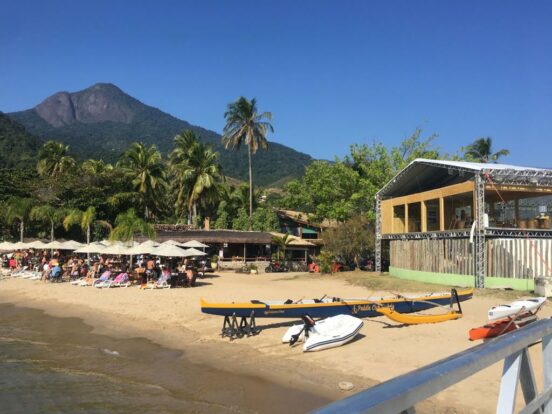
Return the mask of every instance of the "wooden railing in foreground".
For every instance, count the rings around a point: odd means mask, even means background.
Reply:
[[[316,414],[355,413],[384,414],[415,413],[415,404],[504,359],[504,364],[496,412],[502,414],[515,412],[515,404],[517,384],[520,382],[526,406],[519,412],[524,414],[533,413],[552,414],[552,319],[545,319],[454,355],[375,386],[352,396],[328,405],[317,410]],[[539,395],[529,356],[528,347],[542,339],[544,389]]]

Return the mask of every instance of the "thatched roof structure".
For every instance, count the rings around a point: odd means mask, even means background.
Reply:
[[[263,244],[270,244],[272,238],[271,234],[267,232],[249,231],[222,230],[174,230],[176,231],[167,230],[168,226],[164,225],[162,229],[156,228],[156,241],[161,243],[170,239],[180,242],[186,242],[196,240],[206,244],[218,243]]]

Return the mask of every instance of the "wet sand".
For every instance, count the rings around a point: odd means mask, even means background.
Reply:
[[[291,348],[279,342],[290,321],[275,319],[257,319],[265,328],[259,336],[230,341],[219,336],[223,318],[200,313],[199,300],[201,296],[212,302],[225,302],[255,299],[277,299],[330,296],[359,297],[380,293],[348,284],[338,277],[308,277],[294,278],[294,274],[250,275],[223,273],[200,281],[198,288],[143,291],[136,288],[102,290],[89,287],[75,287],[68,284],[47,284],[25,280],[8,280],[0,282],[0,301],[13,303],[44,310],[50,315],[79,317],[94,328],[94,333],[123,338],[144,337],[167,348],[184,350],[185,357],[197,363],[242,375],[265,379],[285,387],[329,400],[339,399],[379,382],[410,371],[475,345],[467,339],[467,330],[484,323],[488,308],[505,300],[490,296],[477,296],[472,300],[463,303],[464,315],[462,319],[435,325],[422,325],[399,328],[382,317],[366,319],[360,338],[347,346],[316,353],[302,353],[300,347]],[[494,412],[502,367],[497,364],[433,397],[421,406],[428,412],[456,412],[485,413]],[[531,351],[537,377],[542,375],[539,371],[540,351],[534,346]],[[356,386],[349,393],[339,390],[337,384],[341,381],[350,381]],[[541,313],[541,317],[552,316],[552,308],[548,304]]]
[[[145,338],[116,338],[92,333],[92,328],[76,318],[62,318],[50,316],[39,310],[0,304],[0,398],[3,413],[57,412],[62,413],[84,412],[89,413],[180,413],[184,412],[205,413],[256,413],[305,412],[328,402],[325,398],[298,390],[281,386],[262,378],[239,374],[191,362],[183,351],[165,348]]]

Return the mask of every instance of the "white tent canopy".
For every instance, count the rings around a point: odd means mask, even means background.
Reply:
[[[182,246],[189,248],[208,248],[209,246],[204,244],[200,242],[195,240],[191,240],[182,244]]]

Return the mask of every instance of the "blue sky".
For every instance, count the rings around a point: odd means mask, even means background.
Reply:
[[[190,122],[220,132],[224,125],[223,113],[227,104],[241,95],[257,98],[260,109],[273,112],[275,132],[270,139],[320,158],[330,159],[347,154],[351,143],[372,143],[375,139],[394,146],[420,126],[427,134],[438,133],[437,146],[450,153],[482,136],[492,136],[496,148],[508,147],[513,153],[504,161],[552,168],[552,1],[529,2],[501,1],[288,1],[206,1],[202,2],[168,1],[23,1],[3,2],[0,18],[0,111],[8,112],[30,108],[52,93],[62,90],[77,91],[98,82],[112,82],[137,99]]]

